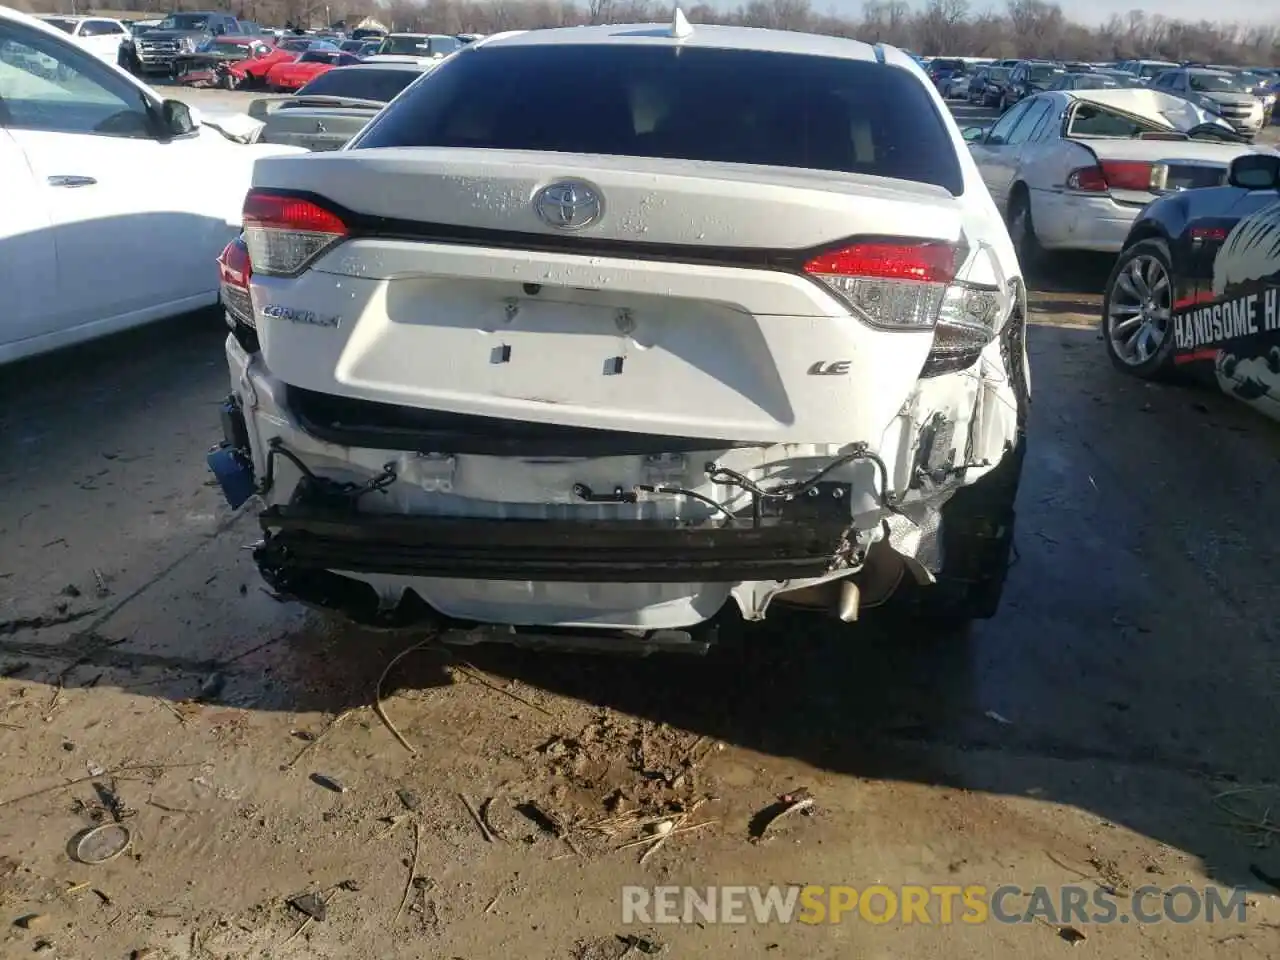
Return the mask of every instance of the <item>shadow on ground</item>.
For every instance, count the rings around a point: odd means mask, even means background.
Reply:
[[[1250,864],[1280,873],[1274,854],[1256,850],[1217,821],[1210,799],[1219,786],[1270,780],[1278,774],[1274,731],[1280,727],[1280,661],[1273,594],[1280,527],[1272,505],[1280,474],[1280,437],[1271,425],[1211,392],[1129,381],[1108,367],[1094,331],[1035,325],[1029,339],[1035,391],[1029,450],[1020,502],[1017,560],[1000,616],[965,635],[933,636],[887,622],[854,628],[797,613],[736,631],[708,658],[621,659],[477,648],[460,653],[489,674],[837,773],[954,786],[1074,805],[1202,858],[1208,873],[1219,882],[1257,886]],[[194,696],[209,671],[223,671],[229,682],[208,699],[262,710],[338,712],[367,703],[386,662],[413,638],[321,627],[263,595],[244,551],[205,579],[199,552],[188,555],[189,593],[208,592],[209,612],[182,614],[184,626],[225,642],[202,651],[181,628],[140,641],[113,620],[69,632],[60,647],[17,628],[0,634],[0,666],[25,659],[36,677],[54,683],[147,690],[174,699]],[[72,376],[77,364],[89,365],[69,394],[126,374],[100,371],[119,344],[22,368],[4,431],[37,429],[25,416],[44,376]],[[399,665],[389,687],[419,689],[448,684],[442,655],[425,651]],[[39,427],[71,439],[89,428],[69,399]],[[172,357],[203,357],[220,337],[185,330]],[[124,396],[115,412],[143,430],[150,407],[142,393]],[[251,517],[221,525],[242,543],[254,535]],[[131,351],[147,350],[170,325],[126,341]],[[120,361],[132,379],[148,376],[134,352]],[[235,627],[236,618],[277,625],[277,634]],[[202,447],[171,451],[176,459],[201,458]],[[23,485],[25,473],[0,478],[5,486]],[[216,412],[200,408],[212,438]],[[215,369],[200,386],[221,390]],[[220,541],[211,533],[200,550]]]

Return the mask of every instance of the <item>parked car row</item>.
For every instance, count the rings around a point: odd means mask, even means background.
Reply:
[[[1252,137],[1272,121],[1276,99],[1280,89],[1280,70],[1269,68],[1243,68],[1153,60],[1132,60],[1108,64],[1035,60],[966,61],[958,58],[937,58],[926,65],[930,77],[946,99],[960,99],[1005,111],[1027,96],[1046,90],[1101,89],[1149,86],[1185,97],[1224,118],[1243,135]]]

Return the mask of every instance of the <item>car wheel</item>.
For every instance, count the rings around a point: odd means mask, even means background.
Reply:
[[[1017,185],[1008,203],[1008,220],[1010,235],[1020,262],[1025,272],[1037,270],[1043,266],[1047,257],[1046,251],[1041,245],[1035,230],[1029,195],[1026,186]]]
[[[1104,291],[1102,324],[1104,345],[1112,362],[1121,371],[1150,379],[1167,374],[1171,368],[1174,343],[1172,315],[1176,284],[1169,247],[1162,239],[1146,239],[1122,251],[1113,268]]]

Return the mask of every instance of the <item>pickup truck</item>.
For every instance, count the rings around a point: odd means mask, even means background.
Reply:
[[[246,32],[236,18],[226,13],[214,12],[176,12],[165,17],[158,26],[135,39],[129,65],[135,73],[142,75],[156,73],[173,74],[179,56],[193,53],[206,39],[226,35],[242,35]]]

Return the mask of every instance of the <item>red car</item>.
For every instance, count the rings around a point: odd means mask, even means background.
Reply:
[[[227,35],[214,38],[200,45],[195,51],[178,55],[174,61],[173,74],[180,84],[194,86],[204,86],[219,85],[221,79],[229,75],[229,68],[233,65],[270,56],[274,50],[274,44],[265,38],[256,36],[233,36]]]
[[[266,75],[276,64],[293,62],[301,54],[311,50],[330,51],[337,51],[337,46],[327,41],[299,37],[280,40],[264,54],[228,65],[226,73],[231,88],[262,88],[266,86]]]
[[[268,90],[284,92],[296,91],[316,77],[336,67],[354,65],[362,62],[359,57],[339,51],[311,50],[301,54],[292,62],[277,63],[268,70],[265,77],[265,85]]]

